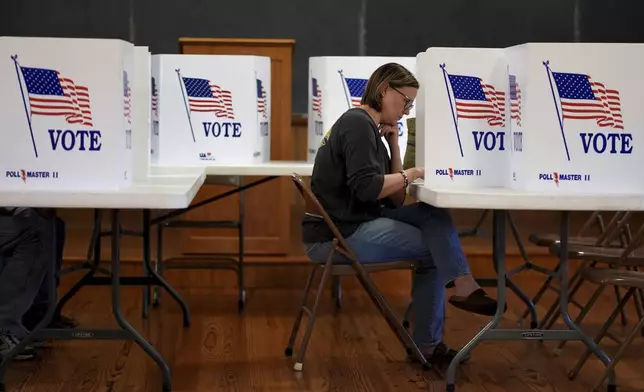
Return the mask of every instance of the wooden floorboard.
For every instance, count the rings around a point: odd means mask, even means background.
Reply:
[[[445,384],[441,375],[431,371],[424,371],[405,361],[405,355],[398,342],[366,295],[359,289],[345,290],[342,310],[335,311],[328,295],[324,299],[301,375],[292,371],[292,361],[283,354],[300,296],[300,290],[260,288],[249,291],[247,311],[244,316],[237,316],[235,291],[190,283],[204,279],[203,274],[217,274],[223,272],[173,271],[167,275],[188,301],[192,314],[192,328],[183,328],[179,308],[165,295],[159,308],[153,311],[148,321],[141,320],[140,288],[124,288],[122,309],[127,318],[161,353],[171,366],[175,392],[235,391],[445,391]],[[38,361],[12,364],[7,375],[9,391],[37,392],[112,391],[136,392],[161,391],[160,371],[138,346],[130,342],[98,341],[58,341],[41,350]],[[523,342],[485,342],[475,350],[470,363],[462,366],[457,374],[459,392],[503,392],[588,391],[603,368],[596,359],[591,359],[574,382],[569,381],[566,374],[584,350],[580,342],[569,343],[559,357],[551,354],[555,343]],[[116,325],[111,315],[108,288],[84,288],[66,307],[65,313],[75,317],[88,327],[108,327]],[[642,338],[638,338],[617,368],[619,392],[644,391]],[[452,346],[464,345],[489,319],[468,314],[448,306],[445,339]],[[593,331],[604,321],[614,305],[614,297],[604,294],[584,325],[585,329]],[[409,287],[388,287],[385,295],[394,309],[401,314],[407,304]],[[516,280],[530,295],[535,293],[544,277],[530,271]],[[510,305],[503,322],[507,327],[515,327],[517,317],[523,310],[519,302],[510,295]],[[63,277],[63,285],[69,287],[79,275]],[[541,315],[554,296],[550,294],[538,309]],[[140,268],[124,267],[124,273],[134,273]],[[588,298],[592,290],[587,287],[580,298]],[[635,324],[634,312],[631,308],[630,328]],[[614,352],[614,344],[606,343],[607,350]]]

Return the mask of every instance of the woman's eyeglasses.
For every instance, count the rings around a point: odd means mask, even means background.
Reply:
[[[391,88],[403,96],[405,100],[405,103],[404,110],[407,111],[412,109],[414,105],[413,103],[413,99],[412,99],[394,87]]]

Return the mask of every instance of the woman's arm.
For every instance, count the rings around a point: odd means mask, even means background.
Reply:
[[[397,133],[395,137],[391,137],[391,142],[389,137],[386,134],[385,137],[388,143],[391,155],[391,174],[398,174],[402,177],[400,173],[402,169],[402,163],[399,144],[398,142]],[[403,205],[406,195],[406,189],[403,182],[403,186],[397,191],[394,191],[389,197],[392,202],[397,206]],[[409,183],[414,180],[408,179]],[[396,125],[395,133],[398,130]]]
[[[383,186],[377,199],[381,199],[389,197],[394,201],[393,197],[400,197],[402,194],[402,200],[397,204],[402,204],[406,190],[404,186],[404,176],[400,172],[392,173],[384,176]],[[424,170],[421,168],[412,168],[404,171],[407,176],[409,185],[418,178],[424,178]]]
[[[389,197],[396,193],[404,192],[405,178],[401,173],[381,174],[376,136],[371,124],[359,118],[347,118],[344,120],[358,120],[356,121],[348,121],[342,132],[341,140],[347,175],[347,182],[353,193],[359,199],[363,201],[373,201]],[[419,168],[413,168],[405,171],[409,183],[424,176],[424,170]]]

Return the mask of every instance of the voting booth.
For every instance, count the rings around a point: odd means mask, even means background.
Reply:
[[[644,167],[644,150],[640,148],[644,137],[644,80],[639,76],[644,68],[644,44],[622,44],[558,43],[553,44],[529,43],[505,49],[509,67],[510,92],[513,98],[512,133],[513,146],[512,157],[512,188],[534,191],[600,193],[641,193],[644,189],[641,172]]]
[[[425,184],[430,187],[462,187],[509,186],[511,141],[509,137],[509,115],[508,72],[503,49],[455,48],[431,48],[417,56],[416,72],[421,85],[416,103],[416,164],[425,168]]]
[[[0,37],[0,119],[0,134],[3,141],[0,145],[0,186],[4,189],[44,190],[49,189],[110,190],[129,185],[132,179],[131,132],[132,126],[131,85],[134,46],[124,41],[112,39],[83,39]]]
[[[152,98],[154,133],[158,133],[158,156],[156,160],[158,165],[203,165],[264,163],[270,161],[270,57],[235,55],[153,55],[152,59],[153,91]]]
[[[371,75],[379,66],[391,62],[399,63],[415,74],[415,67],[416,59],[412,57],[371,57],[362,56],[358,57],[309,57],[309,87],[308,130],[308,148],[307,161],[313,162],[318,149],[325,134],[342,114],[351,108],[359,106],[368,80]],[[401,158],[403,158],[406,150],[408,133],[406,119],[415,117],[415,108],[412,108],[409,115],[402,118],[398,123]],[[383,137],[385,147],[389,147]]]
[[[148,177],[151,160],[151,101],[150,97],[151,93],[151,55],[148,47],[142,47],[136,46],[134,49],[134,60],[132,84],[132,110],[133,114],[132,124],[133,178],[135,181],[140,180],[144,180]]]

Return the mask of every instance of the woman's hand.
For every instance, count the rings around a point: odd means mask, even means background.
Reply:
[[[381,124],[380,129],[380,137],[384,136],[389,145],[392,145],[392,143],[398,143],[399,136],[398,131],[399,133],[398,125],[396,124],[393,125],[389,124]]]
[[[420,167],[416,167],[408,169],[404,172],[406,172],[408,179],[410,183],[414,182],[417,179],[424,179],[425,173],[425,169]]]

